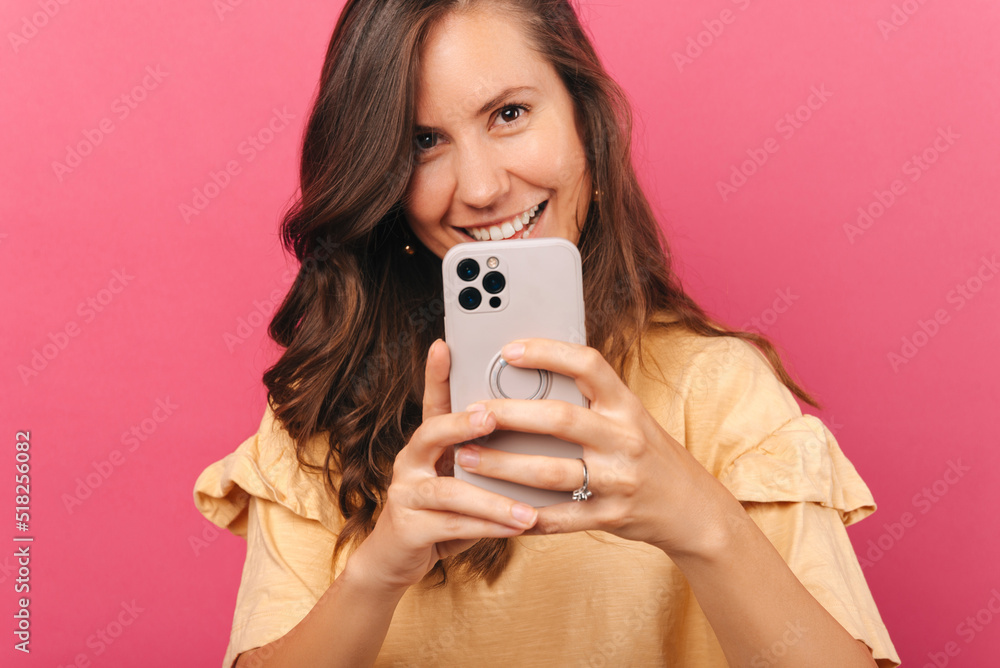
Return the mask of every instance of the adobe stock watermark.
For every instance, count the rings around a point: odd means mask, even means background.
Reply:
[[[233,331],[224,332],[222,338],[230,354],[249,339],[257,329],[268,324],[270,319],[280,305],[289,286],[293,284],[299,272],[311,273],[320,269],[320,263],[326,262],[340,245],[339,242],[334,242],[328,234],[318,240],[316,249],[303,261],[299,270],[286,269],[280,278],[281,287],[273,289],[263,301],[253,300],[253,308],[244,316],[238,317]]]
[[[911,498],[911,504],[917,513],[909,511],[903,512],[896,522],[883,522],[884,531],[877,538],[868,540],[867,548],[863,553],[859,551],[859,562],[862,569],[870,569],[878,562],[903,539],[909,530],[916,526],[920,516],[925,515],[931,511],[956,484],[972,469],[962,463],[961,458],[947,461],[947,467],[938,479],[923,488]]]
[[[231,13],[244,3],[244,0],[213,0],[212,5],[220,22],[224,21],[227,14]]]
[[[717,181],[716,187],[724,203],[742,187],[767,163],[772,155],[778,152],[781,146],[778,139],[774,137],[768,137],[761,146],[745,150],[748,157],[737,165],[732,165],[729,178],[725,181]],[[811,86],[809,95],[804,102],[793,110],[786,113],[775,122],[774,128],[784,142],[790,139],[813,118],[814,114],[823,107],[833,94],[823,84]]]
[[[681,51],[674,51],[671,56],[680,73],[684,73],[684,68],[692,64],[705,53],[707,49],[711,48],[726,30],[726,26],[733,24],[737,15],[732,9],[722,9],[717,18],[702,20],[703,30],[687,37],[685,48]],[[737,6],[740,11],[745,11],[750,5],[753,0],[731,0],[733,4]]]
[[[188,537],[188,542],[195,557],[200,557],[202,552],[206,549],[213,543],[223,534],[223,530],[208,520],[204,520],[202,529],[200,534],[190,534]]]
[[[13,558],[13,554],[9,553],[5,555],[2,563],[0,563],[0,585],[6,582],[8,578],[18,575],[19,565],[17,560]]]
[[[358,370],[353,377],[354,382],[369,382],[373,379],[378,377],[381,369],[388,367],[393,361],[397,360],[403,355],[408,355],[418,340],[419,334],[440,321],[444,311],[444,300],[440,297],[434,297],[426,303],[409,311],[407,315],[411,328],[401,328],[395,338],[384,345],[384,349],[365,356]]]
[[[300,631],[302,625],[297,623],[283,636],[252,651],[248,657],[245,652],[239,661],[240,668],[259,668],[274,655],[275,651],[279,649]],[[314,605],[300,600],[283,606],[283,612],[299,620],[304,619],[314,607],[331,594],[332,588],[328,588],[320,597]]]
[[[992,622],[996,616],[1000,616],[1000,591],[995,587],[988,593],[992,596],[980,609],[973,614],[967,615],[964,620],[955,627],[955,635],[962,639],[966,646],[972,643],[979,634],[983,633]],[[933,651],[927,653],[928,662],[924,663],[923,668],[944,668],[950,664],[952,659],[960,655],[963,647],[954,640],[947,641],[941,651]]]
[[[793,647],[800,642],[808,629],[799,621],[794,623],[789,620],[785,624],[785,629],[780,637],[760,652],[756,653],[751,659],[750,664],[752,668],[766,668],[780,663],[780,659]]]
[[[635,271],[639,274],[635,277],[625,277],[617,279],[610,285],[605,286],[604,293],[613,298],[587,308],[587,320],[597,324],[598,328],[605,323],[610,322],[617,326],[620,315],[617,304],[624,299],[641,292],[652,280],[653,273],[645,267],[637,267]],[[572,343],[584,343],[586,339],[585,332],[579,331],[574,325],[566,338]]]
[[[694,393],[716,392],[716,386],[724,372],[731,370],[735,365],[748,363],[748,354],[757,349],[754,345],[741,339],[726,340],[722,339],[716,339],[711,342],[715,345],[725,345],[724,353],[711,356],[705,354],[705,361],[713,362],[711,367],[707,368],[701,364],[702,360],[700,354],[695,357],[692,363],[697,372],[692,374],[690,384],[692,396],[698,396]]]
[[[905,0],[900,4],[893,4],[891,13],[887,19],[880,19],[876,22],[876,26],[882,35],[884,40],[888,40],[890,34],[899,30],[908,23],[911,19],[928,0]]]
[[[230,533],[227,528],[218,526],[206,518],[202,516],[202,526],[200,531],[191,532],[188,536],[188,544],[194,556],[200,558],[203,552],[216,542],[222,536]],[[313,483],[302,479],[297,479],[288,491],[289,495],[304,494],[313,489]],[[319,478],[317,473],[316,481],[323,484]],[[0,575],[2,575],[2,566],[0,566]],[[0,579],[0,584],[4,580]]]
[[[411,657],[412,663],[407,665],[428,666],[436,666],[445,665],[441,657],[442,653],[452,651],[459,642],[473,630],[484,616],[502,625],[510,622],[510,610],[491,597],[485,597],[476,603],[477,610],[470,610],[465,606],[455,606],[443,630],[433,636],[423,635],[420,644],[412,652]]]
[[[135,599],[131,601],[120,601],[120,608],[107,623],[99,627],[85,639],[86,648],[90,651],[79,651],[69,663],[60,663],[58,668],[89,668],[93,665],[92,660],[102,655],[122,636],[126,629],[134,624],[138,619],[141,613],[145,612],[145,608],[139,607]]]
[[[270,119],[258,130],[239,143],[235,151],[243,160],[229,159],[220,170],[210,170],[204,183],[200,186],[193,188],[193,195],[190,203],[182,202],[178,206],[181,217],[185,223],[190,223],[192,218],[202,213],[232,182],[233,178],[241,173],[244,166],[252,162],[275,141],[278,135],[288,128],[291,121],[298,118],[284,107],[280,110],[274,106]]]
[[[91,462],[90,470],[81,477],[76,477],[72,493],[63,493],[61,499],[68,514],[70,515],[88,499],[113,475],[116,470],[126,462],[126,453],[132,453],[138,450],[179,407],[167,397],[155,401],[153,409],[149,415],[130,427],[130,429],[122,433],[121,442],[123,446],[127,446],[127,450],[113,449],[106,459],[99,459]]]
[[[48,342],[32,350],[32,356],[27,365],[20,363],[16,369],[23,383],[26,387],[31,379],[37,377],[68,347],[72,339],[82,334],[81,323],[85,325],[94,321],[135,278],[124,269],[112,271],[112,277],[104,288],[100,289],[97,293],[81,301],[76,310],[81,319],[80,323],[74,319],[69,320],[59,329],[48,334]]]
[[[906,182],[902,179],[894,179],[885,191],[873,190],[873,198],[867,205],[859,206],[855,223],[844,223],[843,228],[849,242],[854,245],[856,237],[861,236],[896,203],[899,197],[908,192]],[[901,165],[903,175],[908,176],[911,183],[917,182],[930,167],[937,162],[941,155],[949,150],[961,136],[955,133],[949,125],[947,129],[938,127],[936,136],[929,145],[918,154],[914,154]]]
[[[942,327],[951,321],[951,316],[946,308],[938,308],[928,320],[918,319],[915,330],[911,335],[902,337],[900,351],[890,351],[887,355],[887,360],[894,373],[898,373],[900,368],[911,361],[940,331]],[[953,312],[960,311],[982,291],[985,285],[995,277],[1000,270],[995,252],[989,258],[982,256],[978,267],[971,275],[948,292],[945,298],[947,303],[954,305]]]
[[[614,666],[634,665],[634,658],[629,651],[631,637],[619,631],[606,640],[596,640],[595,648],[585,665],[594,668],[602,668]],[[655,624],[662,614],[664,602],[671,596],[671,589],[665,585],[659,585],[658,589],[651,596],[644,599],[641,604],[631,607],[629,612],[625,617],[625,626],[630,629],[647,628]]]
[[[158,88],[170,73],[161,71],[160,65],[145,67],[146,73],[141,82],[128,91],[123,93],[113,100],[110,106],[114,119],[110,116],[106,116],[99,121],[96,127],[84,129],[82,133],[83,137],[72,145],[66,145],[66,153],[63,161],[52,161],[52,168],[57,179],[61,184],[66,177],[83,164],[83,160],[88,156],[104,141],[105,137],[117,129],[116,122],[120,123],[126,120],[139,105],[147,99],[150,93]]]
[[[761,312],[759,316],[755,317],[751,317],[749,321],[740,326],[742,331],[753,331],[763,334],[772,326],[776,323],[780,316],[788,311],[792,304],[801,297],[792,293],[790,287],[783,290],[775,290],[776,297],[770,307]]]
[[[28,15],[22,17],[20,29],[16,32],[8,31],[8,39],[12,49],[15,54],[32,39],[37,36],[42,29],[49,25],[50,21],[58,14],[63,6],[69,4],[70,0],[38,0],[37,4],[40,10]]]
[[[253,308],[245,315],[237,318],[234,330],[223,333],[223,341],[229,353],[232,354],[241,345],[251,338],[254,332],[259,328],[268,324],[271,318],[283,300],[287,288],[276,288],[263,300],[252,300]]]

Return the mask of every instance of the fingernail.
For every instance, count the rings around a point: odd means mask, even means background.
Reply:
[[[477,411],[472,411],[469,419],[472,426],[478,428],[484,426],[487,413],[485,410],[475,410]]]
[[[464,446],[457,451],[457,461],[461,466],[471,468],[477,467],[481,459],[478,451],[468,446]]]
[[[525,348],[524,344],[520,343],[509,343],[502,350],[502,355],[504,359],[509,361],[519,359],[523,355]]]
[[[518,503],[513,506],[511,513],[514,518],[520,522],[530,525],[534,520],[537,512],[533,507],[523,504]]]
[[[478,426],[490,430],[494,428],[496,424],[496,417],[492,411],[480,411],[475,413],[473,419],[478,421]]]

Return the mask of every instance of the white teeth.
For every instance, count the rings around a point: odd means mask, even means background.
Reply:
[[[526,240],[535,227],[537,219],[532,221],[530,225],[525,230],[521,238]],[[533,208],[532,213],[533,216],[538,208],[538,206]]]
[[[527,226],[522,238],[527,238],[529,233],[534,227],[534,221],[529,226],[528,222],[534,214],[538,211],[539,205],[536,205],[530,209],[497,226],[466,228],[466,232],[476,239],[481,241],[490,240],[500,240],[510,238]]]

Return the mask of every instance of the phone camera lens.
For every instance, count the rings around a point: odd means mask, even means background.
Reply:
[[[462,307],[467,310],[474,310],[482,303],[482,296],[478,289],[469,287],[462,290],[459,295],[459,302]]]
[[[492,308],[497,308],[500,306],[501,302],[500,298],[495,296],[490,298],[489,303]]]
[[[465,281],[470,281],[475,279],[479,274],[479,264],[473,259],[467,258],[459,262],[457,268],[457,272],[460,278]]]
[[[492,294],[500,293],[505,287],[505,278],[500,272],[492,271],[486,274],[483,279],[483,286],[486,291]]]

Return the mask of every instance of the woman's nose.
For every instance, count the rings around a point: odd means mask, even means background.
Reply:
[[[456,171],[457,195],[467,206],[478,208],[485,208],[503,196],[509,189],[509,175],[504,165],[502,152],[487,143],[477,143],[463,147],[455,166]]]

